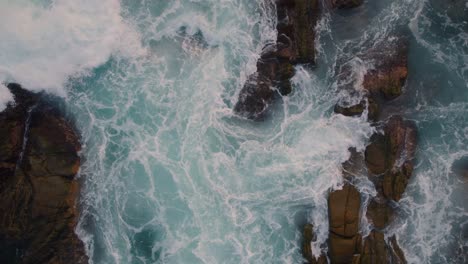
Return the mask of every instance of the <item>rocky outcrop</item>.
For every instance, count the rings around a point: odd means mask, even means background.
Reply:
[[[303,237],[304,241],[303,242],[303,255],[306,260],[309,264],[327,264],[328,262],[326,257],[322,253],[317,259],[314,255],[311,245],[311,243],[316,241],[316,236],[314,232],[314,228],[312,224],[306,224],[304,228]]]
[[[381,187],[381,191],[384,197],[395,201],[399,201],[402,195],[405,190],[414,167],[413,163],[415,155],[417,140],[417,133],[416,126],[413,121],[405,120],[399,116],[392,116],[385,125],[384,130],[384,135],[376,134],[371,138],[371,143],[366,149],[365,154],[365,158],[367,166],[372,175],[379,175],[383,174],[383,180],[376,186]]]
[[[328,201],[329,215],[329,226],[330,230],[329,243],[329,256],[333,264],[334,263],[350,263],[353,259],[354,255],[359,252],[361,238],[358,232],[359,230],[359,217],[361,202],[360,195],[356,188],[350,184],[346,183],[341,190],[336,190],[330,193]]]
[[[358,231],[358,226],[354,226],[350,223],[359,223],[358,219],[345,219],[347,212],[339,211],[334,203],[329,204],[330,215],[329,256],[332,263],[406,263],[403,252],[399,247],[395,237],[386,238],[385,230],[392,222],[395,217],[395,209],[407,186],[413,171],[417,140],[417,131],[415,123],[404,119],[400,116],[392,116],[387,120],[379,120],[381,111],[387,103],[401,95],[403,87],[408,76],[407,61],[407,55],[408,49],[407,40],[403,38],[389,37],[386,41],[358,56],[363,61],[370,62],[373,66],[363,75],[362,86],[364,93],[364,98],[358,105],[345,105],[337,104],[334,109],[335,113],[351,116],[360,116],[367,111],[369,121],[379,127],[382,133],[373,134],[364,154],[364,163],[358,161],[362,154],[354,153],[349,161],[343,163],[343,175],[347,181],[353,181],[355,175],[363,174],[358,166],[365,167],[370,180],[374,183],[378,195],[371,199],[365,211],[365,216],[371,225],[371,231],[369,235],[362,238]],[[343,89],[354,89],[357,83],[349,82],[349,77],[352,76],[350,67],[344,66],[338,76]],[[350,233],[339,233],[334,229],[336,218],[332,210],[341,213],[343,219],[340,224],[346,223],[353,227]],[[336,203],[341,204],[341,208],[351,208],[348,201],[342,201]],[[336,191],[331,193],[330,198],[335,196]],[[356,190],[354,196],[360,196]]]
[[[304,64],[315,64],[315,28],[319,15],[319,0],[277,0],[277,10],[278,22],[277,27],[278,35],[276,44],[265,47],[257,64],[257,72],[248,77],[247,81],[240,92],[238,101],[234,107],[234,112],[241,116],[250,119],[258,120],[265,116],[267,109],[273,102],[276,97],[287,95],[292,92],[290,80],[294,75],[294,65],[299,63]]]
[[[302,64],[315,63],[315,31],[314,29],[319,18],[320,11],[319,8],[319,0],[277,0],[277,10],[278,22],[277,26],[278,36],[278,42],[280,46],[284,46],[286,48],[279,54],[285,54],[287,59],[293,64]]]
[[[365,99],[361,101],[358,105],[344,106],[337,104],[334,112],[348,116],[360,116],[367,107],[368,111],[368,117],[370,121],[374,121],[378,120],[381,107],[379,105],[396,98],[402,94],[402,89],[406,81],[408,74],[408,42],[407,38],[391,36],[375,48],[371,49],[357,56],[362,60],[373,64],[373,67],[366,72],[363,79],[362,86],[365,92]],[[347,67],[343,67],[338,75],[341,76],[348,76],[351,70]],[[354,88],[340,87],[343,89],[352,89]],[[349,87],[349,82],[344,84]],[[354,80],[356,83],[358,80]]]
[[[391,238],[388,244],[383,233],[378,231],[373,230],[366,238],[363,242],[363,246],[361,252],[360,259],[359,263],[364,264],[390,263],[395,264],[401,264],[406,263],[406,261],[401,250],[397,244],[395,236]]]
[[[18,84],[9,84],[8,86],[15,98],[15,105],[9,105],[5,111],[0,114],[0,242],[2,248],[0,252],[0,259],[2,263],[47,263],[53,264],[68,263],[87,263],[83,243],[79,240],[74,231],[78,214],[75,203],[79,190],[77,182],[74,178],[80,168],[80,159],[78,155],[80,148],[78,137],[69,122],[61,115],[59,110],[43,100],[42,95],[29,92],[23,89]]]

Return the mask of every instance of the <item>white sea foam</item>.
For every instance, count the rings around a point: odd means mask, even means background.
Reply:
[[[7,87],[2,84],[0,84],[0,112],[4,110],[6,108],[7,104],[13,101],[13,97],[11,93]]]
[[[145,52],[140,45],[138,35],[130,26],[125,23],[120,15],[120,4],[118,0],[106,0],[97,2],[90,0],[74,1],[56,0],[40,4],[25,0],[12,1],[2,0],[0,4],[0,34],[2,38],[0,45],[0,81],[13,81],[21,83],[25,87],[35,90],[45,90],[66,96],[64,86],[70,76],[78,76],[84,74],[89,70],[106,62],[112,54],[130,56],[141,55]]]

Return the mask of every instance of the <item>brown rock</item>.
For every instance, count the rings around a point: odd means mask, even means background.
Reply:
[[[329,207],[329,213],[330,231],[340,236],[347,237],[353,237],[357,234],[358,230],[359,222],[359,213],[361,200],[360,199],[360,195],[356,188],[350,184],[345,184],[342,190],[337,190],[330,193],[328,201]]]
[[[260,59],[257,63],[257,72],[249,76],[248,80],[241,90],[238,101],[234,107],[234,111],[238,114],[249,119],[258,120],[263,118],[268,108],[274,101],[275,97],[287,95],[292,92],[290,80],[294,75],[294,64],[301,63],[315,63],[315,33],[314,28],[318,19],[319,13],[319,5],[318,0],[279,0],[277,3],[278,27],[277,25],[278,35],[276,44],[265,47]]]
[[[373,230],[364,240],[360,258],[362,264],[407,264],[404,255],[397,243],[395,236],[391,237],[387,242],[383,233]]]
[[[7,170],[2,170],[0,197],[0,245],[4,246],[5,250],[0,251],[0,259],[4,263],[48,263],[52,264],[69,263],[87,263],[83,243],[79,240],[74,231],[78,214],[76,210],[75,203],[78,193],[78,184],[74,179],[80,164],[78,153],[80,146],[78,138],[70,124],[59,114],[58,110],[40,100],[40,95],[27,92],[17,85],[8,85],[15,96],[16,106],[9,106],[4,112],[0,113],[0,123],[2,127],[7,129],[0,131],[4,136],[0,138],[0,143],[3,161],[16,165]],[[12,254],[6,251],[18,252]]]
[[[374,69],[369,70],[364,77],[363,85],[365,89],[375,96],[383,96],[384,99],[389,100],[393,99],[401,95],[403,86],[407,78],[408,72],[407,62],[408,46],[408,41],[404,38],[390,37],[389,40],[378,46],[374,49],[365,54],[364,59],[369,61],[369,60],[374,62]]]
[[[359,247],[360,243],[360,236],[358,233],[359,227],[360,195],[356,188],[347,182],[341,190],[337,190],[330,193],[328,201],[330,234],[329,237],[329,256],[333,264],[334,263],[347,263],[351,262]]]
[[[361,116],[364,111],[366,107],[366,103],[365,101],[361,101],[359,104],[350,106],[345,106],[335,105],[334,110],[335,113],[341,114],[345,116]]]
[[[288,48],[290,55],[289,59],[293,64],[302,63],[315,63],[315,30],[314,30],[320,14],[319,1],[317,0],[279,0],[277,3],[277,9],[278,23],[277,27],[278,33],[278,43],[285,43],[284,39],[288,39],[289,46]]]
[[[406,264],[407,262],[403,252],[399,246],[398,244],[395,236],[393,236],[389,239],[390,245],[392,261],[393,264]]]
[[[394,217],[394,211],[393,209],[388,203],[385,199],[372,199],[367,208],[367,212],[366,215],[367,217],[371,222],[375,228],[379,229],[383,229],[389,225],[387,224],[390,224]]]
[[[341,236],[337,235],[333,233],[329,233],[329,255],[331,263],[342,264],[352,263],[355,259],[359,252],[361,243],[361,239],[360,234],[350,238],[345,238]]]
[[[417,140],[417,131],[414,122],[405,120],[399,116],[393,116],[386,124],[384,128],[384,135],[374,135],[371,139],[371,143],[366,149],[365,153],[366,164],[370,172],[374,174],[384,174],[383,183],[383,193],[386,198],[398,201],[403,193],[412,174]]]
[[[385,241],[384,234],[380,232],[376,231],[372,231],[369,236],[364,239],[363,247],[361,255],[361,264],[382,264],[391,263],[388,251],[388,248]]]
[[[327,262],[325,255],[321,255],[318,259],[314,256],[311,245],[312,242],[316,241],[316,236],[314,232],[314,228],[312,224],[306,224],[304,228],[304,232],[303,234],[304,238],[303,245],[303,255],[305,259],[306,259],[308,264],[326,264]]]

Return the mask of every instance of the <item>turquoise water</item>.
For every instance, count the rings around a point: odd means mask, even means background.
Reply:
[[[345,62],[353,67],[352,77],[358,79],[371,64],[355,57],[397,30],[405,32],[410,40],[410,76],[403,96],[394,103],[394,110],[417,122],[420,133],[417,168],[400,207],[397,221],[388,232],[395,233],[410,263],[464,263],[467,252],[468,212],[466,195],[468,183],[451,172],[452,163],[468,154],[468,39],[466,15],[468,7],[463,2],[453,12],[443,6],[444,1],[426,0],[368,1],[363,7],[347,12],[325,13],[318,26],[318,65],[314,70],[299,66],[293,79],[294,93],[272,106],[272,116],[264,122],[253,122],[237,118],[231,111],[242,85],[253,72],[262,47],[276,39],[275,7],[267,0],[203,0],[146,1],[142,0],[18,1],[0,0],[0,35],[7,40],[0,43],[0,71],[3,81],[18,81],[34,90],[45,89],[64,97],[82,135],[84,163],[79,176],[84,185],[80,205],[83,211],[77,231],[85,243],[92,263],[301,263],[301,228],[306,221],[313,222],[319,230],[317,247],[326,240],[328,227],[326,200],[328,190],[341,184],[341,163],[348,160],[348,147],[363,149],[374,129],[363,119],[343,117],[332,113],[333,106],[338,100],[359,101],[362,94],[337,91],[336,67]],[[363,180],[359,187],[365,196],[376,194],[367,180]]]

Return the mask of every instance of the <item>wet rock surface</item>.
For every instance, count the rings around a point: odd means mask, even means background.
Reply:
[[[314,256],[314,253],[311,246],[311,243],[316,241],[316,236],[314,232],[314,226],[311,224],[307,224],[304,226],[303,239],[304,239],[303,244],[303,255],[307,262],[307,263],[312,264],[324,264],[328,263],[327,259],[325,255],[321,254],[318,258]],[[317,252],[320,253],[322,252]]]
[[[335,106],[335,113],[342,114],[348,116],[360,116],[366,108],[368,111],[368,119],[373,122],[378,120],[380,115],[380,110],[383,104],[396,98],[401,95],[408,76],[408,40],[404,37],[390,36],[376,47],[369,50],[365,53],[356,55],[363,61],[371,63],[374,66],[366,72],[363,77],[362,86],[365,92],[365,99],[356,105],[342,106],[340,103]],[[340,84],[341,89],[347,89],[354,90],[354,84],[357,80],[351,81],[347,80]],[[340,78],[347,78],[351,73],[351,69],[344,65],[339,71]]]
[[[318,0],[277,0],[277,7],[278,25],[277,23],[278,36],[275,45],[270,45],[264,48],[260,58],[257,63],[257,72],[250,76],[240,92],[238,101],[234,107],[234,112],[241,116],[249,119],[258,120],[262,119],[265,115],[269,106],[273,103],[275,98],[290,94],[292,91],[290,80],[295,74],[294,65],[299,64],[315,64],[315,27],[320,13]]]
[[[371,144],[366,148],[365,155],[366,164],[370,172],[375,175],[379,175],[384,174],[382,184],[382,192],[385,198],[399,201],[402,195],[405,190],[414,167],[414,163],[417,141],[417,131],[416,126],[413,121],[405,120],[400,116],[393,116],[386,123],[384,129],[384,135],[377,134],[373,136]]]
[[[341,190],[336,190],[330,193],[328,201],[329,213],[329,225],[330,229],[329,244],[329,256],[333,264],[334,263],[349,263],[352,261],[353,257],[358,251],[361,239],[358,233],[359,227],[361,200],[360,195],[356,188],[350,184],[346,183]]]
[[[29,92],[14,84],[7,85],[15,97],[15,105],[9,105],[5,111],[0,114],[0,242],[2,248],[0,252],[1,263],[88,263],[83,243],[79,240],[74,231],[78,214],[75,204],[79,190],[78,182],[74,179],[79,169],[80,161],[78,154],[80,143],[74,129],[62,115],[58,109],[42,99],[42,95]]]
[[[346,218],[342,208],[348,208],[348,202],[341,199],[340,206],[329,203],[330,232],[329,237],[329,257],[332,263],[406,263],[405,257],[397,242],[396,237],[386,238],[386,229],[396,216],[395,210],[407,186],[413,171],[417,140],[417,129],[415,123],[400,116],[392,116],[390,112],[384,114],[391,117],[386,120],[380,120],[382,110],[387,103],[400,96],[408,75],[407,59],[408,43],[406,38],[391,36],[378,45],[362,54],[357,55],[360,59],[374,65],[363,75],[362,86],[364,99],[356,105],[337,104],[334,109],[335,113],[347,116],[360,116],[366,112],[369,120],[380,132],[373,135],[364,153],[364,162],[360,163],[356,157],[360,157],[360,153],[354,153],[349,161],[343,163],[343,177],[352,182],[355,177],[368,174],[369,178],[374,184],[377,191],[377,197],[372,197],[365,211],[365,215],[372,228],[368,236],[361,238],[359,231],[359,218],[351,220]],[[353,94],[356,84],[349,65],[344,65],[338,74],[339,86]],[[353,222],[357,224],[350,229],[337,229],[335,222],[351,227]],[[341,213],[343,221],[339,222],[333,211]],[[329,197],[336,197],[335,190]]]

